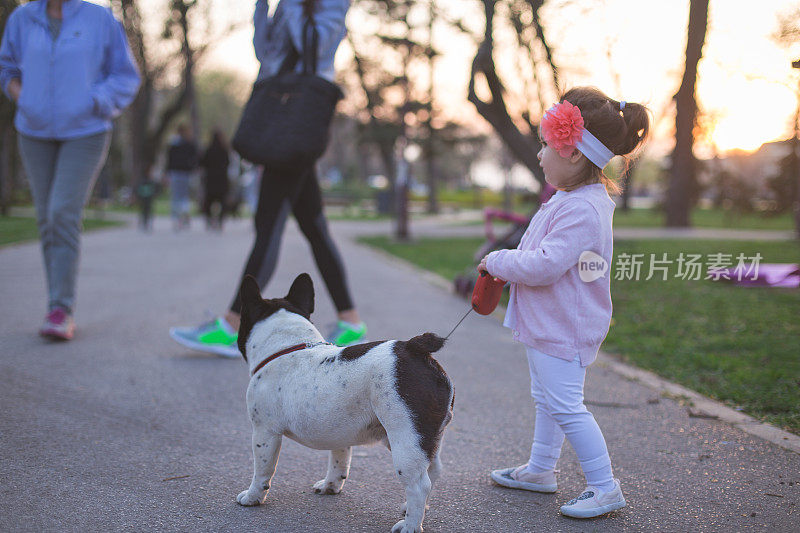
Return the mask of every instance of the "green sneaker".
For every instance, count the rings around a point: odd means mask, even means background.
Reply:
[[[218,317],[206,323],[194,328],[186,327],[181,328],[177,327],[170,328],[169,332],[171,337],[180,344],[189,348],[230,358],[235,358],[241,355],[237,342],[237,334],[224,318]]]
[[[359,342],[363,342],[366,338],[367,329],[365,323],[353,324],[341,320],[338,321],[335,329],[327,338],[328,342],[342,347],[351,345]]]

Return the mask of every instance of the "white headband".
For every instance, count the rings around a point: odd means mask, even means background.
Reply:
[[[615,155],[593,135],[584,127],[581,140],[576,144],[576,148],[582,153],[594,164],[602,170]]]
[[[584,121],[579,108],[567,101],[563,101],[554,105],[545,112],[540,125],[544,141],[551,145],[563,157],[568,157],[572,150],[577,149],[582,153],[594,164],[601,169],[605,167],[615,154],[605,146],[592,134],[584,127]]]

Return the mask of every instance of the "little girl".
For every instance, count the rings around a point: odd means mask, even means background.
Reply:
[[[649,118],[645,106],[610,99],[597,89],[581,87],[570,90],[543,117],[540,127],[543,148],[537,154],[547,182],[559,190],[535,215],[517,249],[492,252],[481,261],[478,270],[511,282],[511,294],[504,325],[512,329],[514,338],[526,346],[536,410],[534,438],[528,463],[517,467],[492,471],[491,477],[496,483],[507,487],[550,493],[557,491],[555,470],[565,435],[576,452],[588,484],[584,493],[559,508],[562,514],[578,518],[591,518],[626,506],[618,480],[613,478],[611,463],[603,435],[593,415],[585,408],[583,390],[586,367],[593,362],[608,331],[612,312],[609,272],[612,258],[612,218],[615,205],[606,191],[619,192],[619,188],[603,174],[602,169],[614,155],[628,155],[642,143],[649,130]]]

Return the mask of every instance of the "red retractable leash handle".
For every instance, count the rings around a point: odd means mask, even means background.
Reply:
[[[499,303],[502,293],[503,288],[506,282],[503,280],[492,276],[486,271],[481,271],[473,290],[471,301],[471,307],[467,312],[446,337],[446,340],[473,310],[482,315],[489,315],[494,311]]]
[[[472,307],[476,312],[482,315],[489,315],[494,311],[499,303],[502,294],[502,290],[506,282],[503,280],[492,276],[486,271],[481,271],[474,287],[471,301]]]

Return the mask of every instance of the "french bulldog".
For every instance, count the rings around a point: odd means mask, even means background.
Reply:
[[[431,355],[443,346],[445,340],[432,333],[425,333],[406,341],[390,340],[340,347],[327,343],[309,319],[314,310],[314,286],[309,274],[298,275],[285,298],[263,299],[257,281],[248,275],[240,287],[242,306],[238,346],[249,366],[251,377],[246,395],[247,408],[253,428],[252,443],[254,471],[250,487],[238,495],[237,502],[248,507],[265,502],[276,467],[283,436],[311,448],[330,451],[326,476],[312,486],[318,494],[337,494],[342,490],[348,475],[353,446],[382,443],[390,450],[396,474],[405,487],[404,518],[391,527],[393,533],[421,533],[428,496],[443,467],[439,457],[443,432],[453,417],[454,387],[444,370]]]

